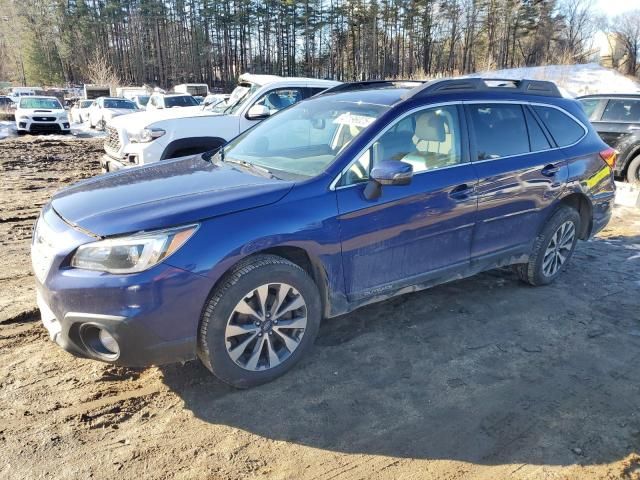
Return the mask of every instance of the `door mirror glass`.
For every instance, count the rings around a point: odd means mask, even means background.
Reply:
[[[264,105],[255,104],[251,107],[247,113],[247,118],[253,120],[263,119],[270,116],[270,109]]]

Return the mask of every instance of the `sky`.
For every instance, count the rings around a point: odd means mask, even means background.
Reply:
[[[640,0],[596,0],[595,6],[605,14],[611,17],[624,13],[624,12],[636,9],[640,9]]]

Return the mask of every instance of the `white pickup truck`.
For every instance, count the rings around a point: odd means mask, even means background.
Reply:
[[[180,108],[142,112],[115,118],[107,124],[107,138],[104,145],[106,153],[100,161],[104,172],[200,153],[218,148],[242,132],[281,109],[339,84],[340,82],[307,78],[291,78],[268,75],[242,74],[239,79],[238,85],[227,102],[212,111]]]

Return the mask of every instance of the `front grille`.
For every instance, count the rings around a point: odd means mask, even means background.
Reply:
[[[60,126],[56,123],[31,123],[30,127],[30,131],[35,132],[58,132],[61,130]]]
[[[52,122],[56,120],[56,117],[35,117],[34,115],[33,119],[34,121],[43,122]]]
[[[112,151],[118,151],[120,148],[120,140],[119,135],[117,129],[113,128],[114,127],[106,126],[107,133],[107,137],[105,141],[104,146],[107,151],[111,150]]]

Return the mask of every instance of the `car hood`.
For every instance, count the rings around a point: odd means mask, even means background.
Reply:
[[[253,175],[232,165],[208,162],[199,155],[185,159],[164,161],[97,177],[76,184],[55,194],[51,201],[53,209],[67,222],[80,228],[101,236],[107,236],[139,231],[157,229],[196,222],[208,218],[257,207],[277,202],[289,192],[294,183]]]
[[[123,108],[106,108],[108,109],[103,109],[113,117],[128,114],[132,114],[138,112],[135,110]]]
[[[63,109],[33,109],[17,108],[16,112],[23,115],[36,115],[43,114],[41,115],[52,114],[57,115],[67,112]]]
[[[111,126],[129,131],[140,130],[162,121],[180,118],[184,118],[203,115],[219,115],[202,111],[201,105],[192,107],[186,107],[138,112],[115,118],[110,123]]]

